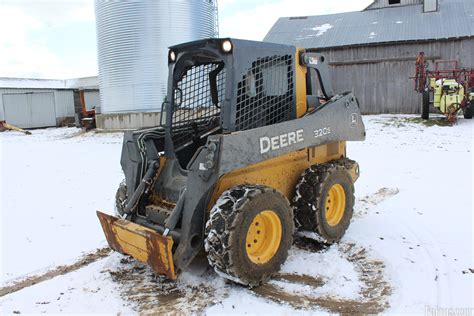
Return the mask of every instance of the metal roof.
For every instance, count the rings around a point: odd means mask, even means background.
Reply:
[[[449,39],[455,38],[474,37],[474,6],[472,0],[440,0],[439,12],[423,13],[423,5],[398,6],[398,7],[367,10],[366,11],[317,16],[299,17],[285,17],[278,19],[264,39],[264,41],[286,44],[309,48],[322,48],[371,44],[392,42]]]
[[[69,79],[62,80],[54,79],[43,79],[21,78],[16,78],[0,77],[0,88],[12,88],[35,89],[98,89],[98,77],[97,76],[93,77],[89,77]]]

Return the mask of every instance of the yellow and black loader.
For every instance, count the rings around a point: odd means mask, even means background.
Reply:
[[[159,127],[127,132],[124,137],[121,162],[125,177],[116,194],[116,217],[97,212],[110,247],[148,264],[158,273],[173,279],[201,252],[205,252],[210,264],[219,275],[245,285],[257,286],[277,272],[286,259],[296,229],[315,231],[328,243],[337,242],[344,234],[351,220],[354,202],[354,183],[360,174],[358,164],[346,157],[346,141],[365,140],[365,130],[357,101],[352,93],[335,94],[332,90],[327,65],[323,56],[310,49],[300,49],[292,46],[232,39],[207,39],[170,47],[168,56],[169,74],[167,97],[162,105],[162,123]]]

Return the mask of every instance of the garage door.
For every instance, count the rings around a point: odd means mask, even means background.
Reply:
[[[20,94],[4,94],[3,96],[4,112],[6,121],[13,125],[24,128],[32,128],[56,126],[56,121],[54,97],[54,93],[24,93]]]

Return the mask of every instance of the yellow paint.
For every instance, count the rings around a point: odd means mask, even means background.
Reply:
[[[297,47],[296,54],[296,58],[295,56],[296,64],[295,82],[296,88],[296,117],[299,118],[303,116],[307,111],[307,102],[306,98],[307,94],[306,87],[306,79],[307,67],[300,65],[300,52],[304,52],[304,49],[298,49]]]
[[[237,185],[248,183],[251,184],[259,184],[274,188],[281,192],[291,201],[294,194],[296,185],[300,178],[303,171],[312,165],[323,163],[345,157],[345,150],[346,146],[345,142],[337,142],[333,144],[307,148],[271,159],[233,171],[221,177],[218,182],[214,190],[212,197],[209,202],[208,207],[211,208],[215,203],[219,196],[225,191]]]
[[[162,199],[159,195],[152,191],[149,197],[149,199],[151,202],[151,204],[158,205],[168,209],[172,209],[175,207],[176,203]],[[156,174],[156,178],[157,180],[159,176],[164,168],[167,161],[167,159],[165,156],[161,155],[159,158],[160,164]]]
[[[264,264],[270,261],[278,251],[280,245],[282,233],[282,227],[281,222],[277,214],[271,210],[266,210],[257,214],[254,218],[248,230],[246,238],[246,252],[249,259],[256,264]]]
[[[326,212],[325,214],[327,223],[331,226],[335,226],[339,224],[344,214],[346,203],[346,197],[344,189],[342,185],[338,184],[334,184],[329,190],[326,197],[325,206]]]
[[[118,225],[112,225],[111,229],[114,233],[117,241],[121,246],[124,252],[132,256],[138,260],[143,262],[147,262],[149,257],[147,245],[147,239],[141,235],[136,233],[139,229],[145,229],[145,228],[131,222],[125,224],[119,222]]]
[[[156,177],[158,177],[164,168],[166,163],[167,159],[164,155],[160,155],[159,158],[159,167],[157,171]]]
[[[155,231],[151,229],[126,220],[117,218],[100,212],[97,212],[99,218],[110,247],[115,250],[129,255],[142,262],[148,264],[157,272],[161,274],[165,274],[171,279],[176,279],[172,254],[173,240],[170,236],[163,237]]]
[[[433,103],[434,107],[439,108],[440,111],[445,114],[450,114],[450,109],[455,111],[455,110],[459,109],[466,96],[464,87],[455,80],[451,79],[444,79],[442,80],[435,81],[434,94],[434,98]]]

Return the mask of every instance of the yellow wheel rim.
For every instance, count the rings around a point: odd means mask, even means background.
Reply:
[[[346,202],[346,197],[344,189],[342,185],[338,184],[334,184],[329,190],[326,199],[325,207],[326,211],[325,216],[326,214],[326,219],[327,223],[331,226],[335,226],[339,224],[344,214]]]
[[[282,227],[280,219],[274,211],[269,210],[265,210],[255,216],[248,230],[246,238],[246,252],[249,259],[256,264],[264,264],[271,260],[278,250],[281,241],[282,231]]]

